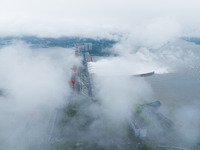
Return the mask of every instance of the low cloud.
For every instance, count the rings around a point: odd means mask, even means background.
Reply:
[[[123,33],[130,33],[134,27],[136,31],[141,32],[137,28],[150,22],[159,22],[159,24],[153,23],[143,30],[150,30],[149,36],[155,35],[152,29],[156,29],[161,31],[161,34],[167,28],[171,29],[164,33],[165,35],[170,36],[174,34],[174,25],[184,30],[180,34],[187,35],[192,35],[199,36],[199,26],[200,22],[196,16],[199,12],[199,0],[183,0],[185,1],[178,0],[175,2],[172,0],[164,1],[155,0],[153,1],[139,0],[129,1],[131,0],[107,1],[99,1],[95,0],[91,2],[87,0],[79,1],[67,0],[69,1],[57,0],[49,1],[45,0],[41,2],[37,0],[33,1],[18,0],[14,1],[8,0],[6,1],[2,1],[0,8],[0,30],[1,36],[24,35],[33,35],[50,37],[71,36],[69,35],[92,37],[101,37],[110,36],[114,33],[122,32]],[[157,40],[152,38],[151,41],[147,39],[150,45],[153,43],[157,43]],[[173,18],[175,24],[170,22],[165,20],[165,18]],[[155,36],[156,37],[165,40],[162,34]]]
[[[1,123],[0,127],[1,131],[0,140],[2,150],[9,149],[25,150],[43,147],[45,143],[44,140],[47,139],[49,122],[53,111],[62,105],[67,103],[67,98],[70,94],[70,90],[67,82],[70,78],[71,71],[70,68],[73,63],[80,63],[73,57],[73,51],[69,49],[57,48],[35,49],[31,49],[28,45],[21,42],[14,42],[13,44],[0,48],[0,86],[3,93],[0,98],[1,107],[0,112],[0,117]]]

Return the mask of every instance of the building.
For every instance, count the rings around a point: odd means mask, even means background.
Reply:
[[[84,48],[86,51],[91,50],[92,50],[92,43],[84,43]]]

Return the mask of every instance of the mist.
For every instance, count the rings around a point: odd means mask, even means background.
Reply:
[[[14,41],[13,44],[0,48],[0,86],[3,94],[0,99],[1,106],[0,113],[0,117],[1,123],[0,128],[1,132],[0,139],[0,149],[4,150],[13,149],[19,150],[36,149],[45,149],[45,141],[49,133],[49,122],[55,109],[67,103],[67,98],[70,94],[70,90],[67,82],[70,78],[70,70],[71,64],[79,63],[74,57],[70,49],[57,48],[35,49],[29,48],[31,46],[19,41]]]
[[[117,149],[119,143],[127,143],[128,127],[128,120],[134,117],[135,106],[158,100],[163,104],[157,111],[173,122],[175,129],[171,130],[165,130],[157,119],[148,114],[148,119],[152,120],[153,124],[150,128],[150,133],[147,139],[153,135],[157,141],[161,140],[167,144],[171,142],[180,146],[195,149],[200,137],[199,132],[200,121],[198,116],[199,112],[199,76],[200,46],[191,42],[184,41],[182,37],[200,37],[200,22],[198,17],[200,2],[196,0],[170,0],[166,1],[156,0],[111,0],[107,1],[71,0],[32,1],[18,0],[2,0],[0,8],[0,37],[12,37],[31,36],[56,38],[69,36],[73,37],[116,40],[116,44],[111,48],[105,50],[110,52],[112,56],[100,57],[97,61],[88,63],[93,85],[94,95],[90,97],[76,93],[67,85],[73,75],[71,67],[76,66],[82,66],[81,59],[75,58],[73,48],[34,48],[29,44],[14,40],[10,45],[5,45],[0,48],[0,121],[0,150],[10,150],[49,149],[49,146],[62,142],[71,142],[75,145],[84,144],[96,144],[106,149]],[[154,72],[155,76],[147,77],[132,77],[142,73]],[[180,138],[180,140],[174,141],[162,135],[167,135]],[[54,127],[61,135],[60,139],[55,138]],[[61,125],[57,127],[56,115],[61,118]],[[114,148],[110,148],[109,145],[118,145]],[[63,114],[59,116],[61,109]],[[172,134],[173,130],[177,133]]]
[[[198,71],[199,67],[199,45],[185,41],[179,38],[179,27],[176,23],[171,26],[169,30],[174,29],[172,33],[155,28],[164,22],[157,21],[151,26],[147,25],[147,30],[134,35],[134,31],[122,38],[120,42],[115,45],[110,50],[115,56],[101,58],[97,61],[88,63],[90,72],[93,75],[94,95],[93,99],[83,95],[75,95],[68,85],[72,75],[71,67],[75,65],[81,66],[81,59],[75,58],[73,49],[61,48],[31,48],[31,45],[19,41],[15,41],[10,45],[5,46],[0,49],[0,82],[3,93],[0,99],[1,105],[1,127],[2,133],[0,137],[2,149],[48,149],[50,145],[67,139],[76,145],[80,143],[96,144],[106,149],[113,145],[124,142],[127,137],[128,131],[128,120],[133,117],[133,113],[135,110],[135,105],[149,103],[158,99],[163,104],[159,111],[165,115],[175,123],[177,135],[182,137],[178,144],[184,141],[191,148],[198,143],[199,134],[198,107],[199,96],[192,97],[192,105],[188,105],[190,97],[181,96],[179,84],[183,87],[189,86],[183,82],[188,73]],[[47,141],[52,136],[52,124],[55,113],[59,113],[58,109],[62,108],[65,107],[61,127],[62,131],[61,135],[61,139]],[[161,136],[169,130],[163,129],[158,120],[150,115],[147,117],[152,120],[157,129],[149,132],[152,136],[152,131],[157,140],[161,140],[167,143],[172,141]],[[174,85],[171,91],[170,82],[179,81],[176,79],[169,79],[163,83],[162,75],[172,75],[182,77],[180,81]],[[139,78],[130,76],[154,71],[156,73],[155,77]],[[75,115],[73,113],[74,106],[76,108]],[[192,82],[190,88],[195,87]],[[191,77],[192,81],[198,78]],[[157,33],[156,37],[151,33]],[[188,117],[182,118],[183,114]],[[170,85],[165,90],[166,85]],[[165,35],[164,37],[160,38],[161,35]],[[173,93],[177,91],[177,95]],[[185,97],[184,101],[180,101]],[[58,126],[53,128],[60,128]]]
[[[146,25],[140,28],[137,28],[138,32],[133,30],[111,49],[109,50],[117,55],[114,56],[101,58],[95,62],[90,62],[89,65],[91,67],[90,72],[95,74],[95,84],[97,87],[97,96],[100,100],[103,108],[100,110],[110,117],[110,121],[114,121],[116,124],[121,125],[128,121],[124,118],[131,117],[135,108],[133,105],[149,103],[158,99],[163,104],[161,108],[159,108],[158,112],[163,114],[171,120],[172,120],[175,126],[175,131],[163,128],[160,124],[159,120],[148,114],[148,118],[154,122],[155,129],[150,129],[148,134],[155,138],[157,142],[161,141],[166,143],[175,144],[181,147],[192,149],[196,149],[195,145],[199,143],[199,128],[200,123],[198,118],[199,96],[197,89],[199,89],[199,65],[200,51],[199,53],[200,46],[190,42],[185,41],[180,38],[180,26],[176,23],[170,20],[160,20]],[[149,72],[155,72],[155,77],[137,78],[131,78],[131,76]],[[171,24],[171,26],[166,26],[165,30],[161,29],[163,23]],[[173,140],[170,136],[179,137]]]

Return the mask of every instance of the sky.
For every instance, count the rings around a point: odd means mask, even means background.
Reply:
[[[1,0],[0,11],[0,36],[17,35],[27,35],[48,36],[55,37],[72,35],[97,36],[105,37],[112,33],[130,33],[132,30],[146,26],[161,19],[166,20],[164,28],[166,28],[168,24],[172,24],[179,25],[181,31],[181,35],[198,36],[200,35],[200,21],[198,18],[198,14],[200,14],[200,1],[196,0],[124,0],[116,0],[118,1],[110,0],[65,0]]]

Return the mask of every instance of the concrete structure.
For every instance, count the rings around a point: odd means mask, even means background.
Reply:
[[[129,119],[128,118],[128,122],[130,127],[136,136],[142,137],[146,137],[147,135],[147,129],[145,128],[137,128],[135,124]]]
[[[79,44],[74,44],[75,47],[78,45],[79,51],[80,52],[85,51],[92,50],[92,43],[79,43]]]
[[[92,43],[84,43],[84,47],[86,51],[91,50],[92,50]]]

